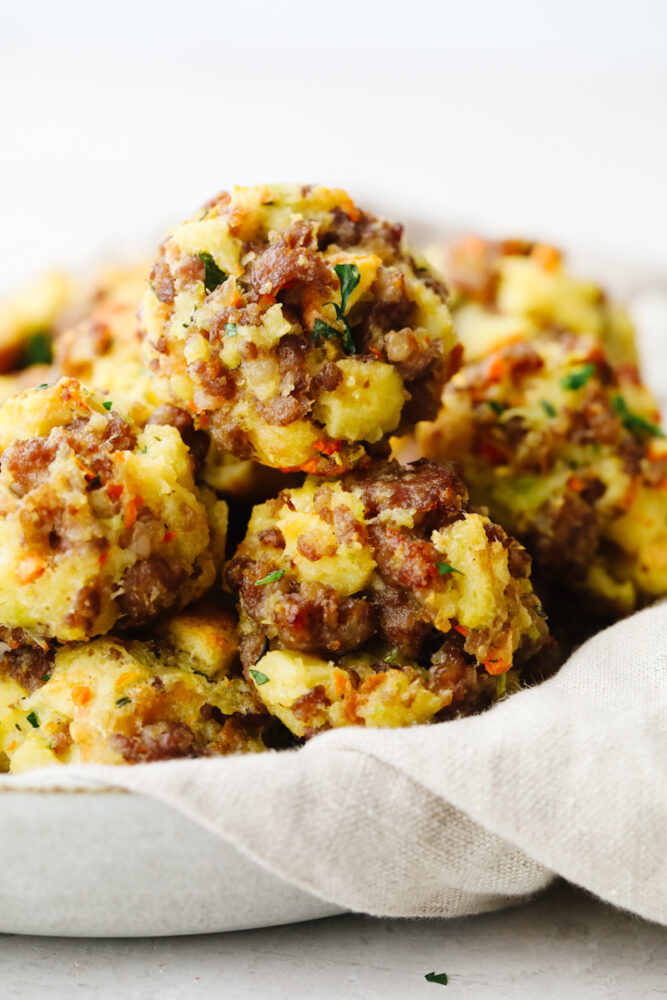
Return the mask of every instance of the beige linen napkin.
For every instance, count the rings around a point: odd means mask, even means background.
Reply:
[[[663,603],[621,622],[590,640],[549,682],[511,697],[478,717],[401,730],[342,729],[321,734],[298,751],[114,768],[97,766],[72,768],[73,774],[146,794],[164,801],[241,849],[283,878],[347,909],[388,916],[460,916],[504,906],[537,892],[558,874],[608,901],[652,920],[667,923],[667,604]]]

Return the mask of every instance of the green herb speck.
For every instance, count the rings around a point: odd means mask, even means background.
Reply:
[[[225,337],[229,338],[233,337],[237,335],[237,324],[235,323],[229,322],[225,324]]]
[[[550,401],[543,399],[540,401],[542,407],[544,411],[548,417],[552,418],[556,417],[557,413],[556,409]]]
[[[425,975],[426,981],[431,982],[442,985],[448,985],[448,977],[446,973],[437,974],[433,972]]]
[[[47,673],[43,675],[42,679],[45,683],[49,681],[51,679],[52,675],[51,673]]]
[[[199,259],[204,263],[205,269],[205,275],[204,282],[206,291],[210,293],[214,290],[226,280],[228,276],[225,271],[219,268],[211,254],[204,251],[198,253]]]
[[[33,709],[26,717],[27,720],[33,728],[38,728],[40,724],[37,715]]]
[[[276,570],[270,573],[263,578],[255,582],[256,586],[267,584],[275,582],[279,580],[286,574],[286,570]]]
[[[50,384],[48,383],[42,383],[36,387],[36,390],[42,390],[48,388]]]
[[[271,679],[262,672],[258,670],[250,669],[250,673],[258,686],[261,686],[267,683]]]
[[[453,573],[456,573],[460,575],[465,575],[463,572],[457,569],[450,564],[443,562],[439,562],[436,564],[440,575],[445,575]]]
[[[117,707],[121,707],[130,703],[131,701],[130,697],[125,696],[118,699],[115,703]]]
[[[320,337],[329,340],[339,337],[344,352],[349,355],[356,353],[356,348],[346,314],[349,298],[359,283],[360,279],[360,273],[356,264],[338,264],[333,268],[340,282],[341,294],[340,305],[334,302],[326,303],[333,305],[338,321],[342,324],[343,330],[336,329],[320,319],[316,320],[313,327],[313,339],[316,344]]]
[[[503,413],[505,407],[502,403],[495,401],[489,401],[489,406],[494,413],[499,416]]]
[[[597,368],[594,363],[587,363],[582,368],[567,375],[561,378],[560,383],[562,388],[568,390],[577,390],[584,387]]]
[[[628,407],[624,397],[620,395],[615,395],[612,400],[612,406],[614,410],[620,418],[625,428],[634,433],[647,434],[651,436],[665,437],[665,433],[660,427],[641,416],[631,411]]]
[[[112,410],[113,402],[109,400],[108,401],[104,401],[102,404],[104,409],[108,411]]]
[[[30,338],[25,345],[21,353],[20,366],[25,367],[37,364],[51,364],[53,357],[50,334],[46,331],[36,331]]]

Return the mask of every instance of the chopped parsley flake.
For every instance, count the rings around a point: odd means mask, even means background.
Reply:
[[[120,698],[116,701],[116,705],[117,707],[121,707],[130,703],[131,701],[130,697],[125,696]]]
[[[21,367],[26,367],[36,364],[51,364],[53,357],[51,342],[51,337],[47,331],[37,331],[32,335],[23,348],[21,359]]]
[[[89,486],[90,484],[91,489],[96,489],[100,488],[101,484],[101,478],[98,473],[90,482]]]
[[[48,388],[50,384],[48,383],[42,383],[36,387],[36,390],[42,390]]]
[[[229,322],[225,324],[225,335],[228,339],[237,335],[237,324],[235,323]]]
[[[560,379],[561,388],[568,390],[577,390],[585,386],[591,376],[595,373],[596,367],[594,363],[587,363],[582,368],[567,375]]]
[[[542,408],[548,417],[552,418],[556,417],[557,413],[556,409],[551,402],[545,399],[540,400]]]
[[[383,662],[394,664],[398,663],[399,657],[399,651],[397,648],[393,648],[387,655],[383,657]]]
[[[228,276],[225,271],[219,268],[211,254],[204,251],[198,253],[199,259],[204,263],[205,269],[205,275],[204,282],[206,291],[210,293],[214,290],[226,280]]]
[[[622,395],[616,395],[612,400],[612,406],[614,410],[620,418],[625,428],[634,433],[642,433],[659,437],[665,437],[665,432],[659,427],[638,414],[634,413],[629,409],[625,400]]]
[[[502,403],[495,401],[489,401],[489,406],[493,412],[497,415],[501,415],[506,407]]]
[[[109,411],[112,409],[113,403],[113,402],[109,400],[110,401],[104,401],[102,404],[105,410]]]
[[[38,728],[40,725],[38,717],[33,709],[26,717],[27,720],[33,728]]]
[[[437,974],[434,972],[425,975],[426,981],[431,982],[442,985],[448,985],[448,977],[446,973]]]
[[[208,682],[212,683],[211,679],[207,674],[202,671],[193,668],[192,672],[197,675],[204,677]]]
[[[258,686],[261,686],[267,683],[271,679],[262,672],[258,670],[250,669],[250,673]]]
[[[286,570],[275,570],[263,578],[255,582],[256,587],[257,586],[275,582],[281,579],[285,574]]]
[[[42,679],[45,683],[49,681],[51,679],[52,675],[51,673],[47,673],[43,675]]]
[[[357,265],[353,264],[338,264],[333,268],[339,279],[341,291],[341,301],[340,305],[334,302],[326,303],[334,306],[337,319],[343,327],[342,331],[335,328],[320,319],[316,319],[313,328],[313,339],[316,344],[320,337],[331,341],[336,338],[340,338],[343,350],[347,355],[356,354],[356,347],[352,335],[350,326],[345,314],[348,306],[349,298],[359,283],[360,275]]]
[[[456,573],[460,575],[465,575],[463,572],[457,569],[450,564],[443,562],[439,562],[436,564],[440,575],[445,575],[453,573]]]

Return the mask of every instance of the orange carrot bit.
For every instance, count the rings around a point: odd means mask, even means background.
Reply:
[[[71,690],[72,701],[73,701],[75,705],[82,707],[90,702],[92,695],[90,688],[84,684],[73,686]]]
[[[44,573],[46,566],[43,560],[37,554],[31,554],[22,559],[16,568],[14,575],[17,582],[23,585],[32,582]]]
[[[510,669],[511,665],[508,661],[501,657],[491,658],[484,661],[484,667],[490,675],[495,676],[505,673]]]
[[[573,474],[568,478],[566,486],[571,490],[575,492],[581,492],[585,489],[585,484],[581,477],[577,475]]]
[[[341,451],[341,441],[338,439],[329,440],[322,438],[314,442],[313,447],[315,450],[325,455],[330,456]]]
[[[124,516],[124,527],[127,529],[131,528],[136,521],[138,508],[143,505],[143,498],[139,495],[131,498],[126,506]]]
[[[487,374],[488,381],[500,381],[503,377],[505,366],[504,358],[498,357],[490,365]]]
[[[455,630],[465,637],[467,637],[469,633],[469,629],[459,624],[454,624],[453,626]]]
[[[621,502],[622,509],[627,510],[633,505],[638,495],[640,483],[640,477],[638,476],[632,479]]]
[[[318,460],[313,458],[306,461],[300,466],[300,470],[308,474],[313,474],[317,473],[319,466]]]
[[[337,695],[342,697],[347,689],[347,675],[341,671],[337,671],[334,675],[336,691]]]
[[[108,561],[109,557],[109,550],[107,549],[100,554],[99,558],[99,562],[100,566],[104,565]]]
[[[168,543],[174,540],[177,536],[179,532],[172,530],[167,530],[164,535],[162,541],[163,545],[164,544]]]
[[[119,499],[122,494],[124,490],[124,485],[119,483],[109,483],[106,488],[106,492],[108,496],[111,500],[115,500]]]
[[[382,360],[383,356],[382,351],[376,348],[375,348],[370,347],[370,352],[374,355],[380,360]]]
[[[341,206],[353,223],[358,222],[361,216],[358,208],[349,196],[345,196],[341,198]]]
[[[131,669],[133,670],[126,671],[119,675],[116,681],[116,690],[118,691],[132,682],[139,676],[138,671]]]
[[[553,271],[557,269],[561,262],[561,256],[558,250],[552,246],[544,244],[537,244],[533,249],[531,255],[535,262],[546,271]]]

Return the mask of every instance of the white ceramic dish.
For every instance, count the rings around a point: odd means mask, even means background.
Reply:
[[[284,882],[212,834],[158,801],[120,791],[58,787],[59,773],[50,784],[29,788],[0,783],[0,854],[3,872],[0,882],[0,932],[57,936],[124,937],[208,933],[302,921],[337,914],[343,911]]]

